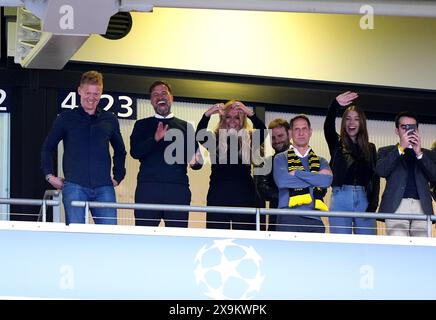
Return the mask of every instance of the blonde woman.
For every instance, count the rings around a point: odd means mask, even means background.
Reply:
[[[253,140],[253,129],[261,129],[259,144],[263,143],[265,127],[264,123],[256,116],[254,112],[239,101],[233,100],[224,103],[218,103],[210,107],[204,114],[198,125],[196,135],[200,142],[209,149],[212,164],[207,201],[207,206],[256,207],[256,195],[254,183],[251,171]],[[255,230],[255,216],[239,214],[208,213],[206,227],[216,229],[232,229]],[[208,125],[210,118],[214,114],[219,115],[219,122],[214,131],[209,133],[209,139],[201,139]],[[253,128],[248,124],[247,117],[252,122]]]

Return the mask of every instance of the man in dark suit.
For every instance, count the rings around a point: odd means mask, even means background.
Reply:
[[[288,150],[290,143],[289,131],[290,127],[289,122],[280,118],[270,121],[268,128],[271,134],[271,145],[275,152],[274,156],[266,160],[272,164],[275,155]],[[255,175],[254,177],[258,194],[264,200],[269,202],[269,208],[278,208],[278,189],[274,181],[272,167],[271,165],[271,171],[264,175]],[[269,231],[275,231],[276,221],[276,215],[269,215],[268,228]]]
[[[395,131],[399,138],[399,144],[384,147],[379,149],[376,171],[379,176],[385,178],[387,183],[382,198],[379,211],[384,213],[433,214],[432,201],[430,191],[430,183],[436,182],[436,160],[434,154],[429,150],[421,148],[421,134],[418,128],[419,123],[416,116],[408,112],[402,112],[395,117]],[[426,236],[426,221],[412,220],[402,220],[386,219],[386,227],[388,235],[410,236]]]
[[[130,155],[141,162],[137,179],[137,185],[135,193],[135,203],[179,205],[190,205],[191,199],[191,194],[187,172],[188,166],[197,171],[202,166],[199,161],[198,145],[196,141],[192,146],[194,130],[191,124],[174,116],[171,109],[174,98],[170,84],[164,81],[159,80],[152,83],[149,89],[150,97],[150,102],[155,112],[154,116],[136,121],[130,139]],[[136,226],[149,226],[154,227],[158,226],[163,218],[166,227],[175,227],[184,228],[188,227],[189,212],[184,211],[144,210],[136,209],[134,213]]]

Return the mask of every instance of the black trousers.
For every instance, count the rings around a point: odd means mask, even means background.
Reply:
[[[212,184],[210,186],[207,198],[207,206],[214,206],[245,207],[256,207],[256,194],[253,181],[245,181],[241,182],[237,181],[220,181],[220,182]],[[256,230],[256,218],[254,214],[235,214],[213,213],[207,213],[207,218],[206,227],[213,229],[225,229],[252,230]]]
[[[191,199],[191,192],[188,185],[169,183],[147,182],[145,183],[138,183],[135,193],[135,203],[158,204],[167,204],[190,205]],[[144,210],[135,210],[135,225],[140,226],[158,226],[161,219],[163,219],[166,227],[188,227],[189,212],[185,211]]]

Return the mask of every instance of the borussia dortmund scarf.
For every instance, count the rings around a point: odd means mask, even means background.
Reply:
[[[293,207],[305,204],[309,204],[313,202],[310,193],[309,186],[305,188],[289,188],[289,207]],[[305,170],[302,163],[300,158],[296,154],[293,148],[289,148],[288,153],[288,172],[295,170]],[[315,209],[323,211],[328,211],[328,207],[323,201],[322,195],[322,191],[320,187],[314,187],[313,194],[315,201]],[[320,168],[320,160],[318,156],[310,148],[309,155],[309,168],[310,172],[315,173],[319,172]]]

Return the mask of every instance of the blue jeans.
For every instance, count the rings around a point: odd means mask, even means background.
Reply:
[[[358,186],[344,185],[340,187],[333,187],[331,206],[330,211],[356,212],[365,212],[368,206],[368,202],[366,192],[364,186]],[[330,233],[349,234],[353,233],[357,234],[376,235],[376,220],[371,218],[334,217],[329,217]]]
[[[108,202],[116,202],[115,191],[113,186],[105,186],[94,188],[83,187],[77,184],[69,182],[65,182],[62,191],[63,202],[65,210],[66,224],[75,223],[85,223],[85,208],[72,206],[70,201],[85,201]],[[95,224],[102,224],[117,225],[117,211],[113,208],[90,208]]]

